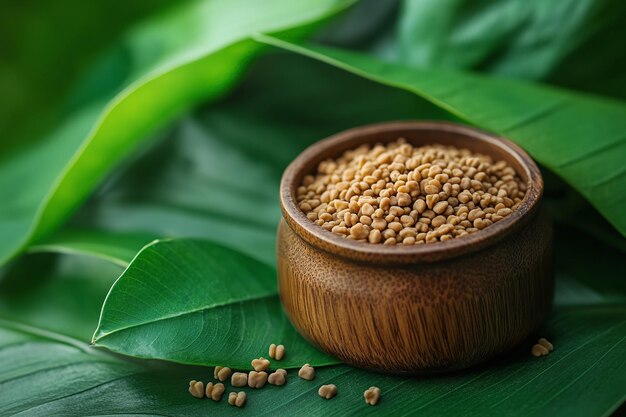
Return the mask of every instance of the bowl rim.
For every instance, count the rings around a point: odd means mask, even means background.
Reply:
[[[543,193],[543,180],[537,165],[523,149],[509,140],[476,128],[461,124],[439,121],[392,121],[361,126],[349,129],[330,136],[309,146],[294,159],[284,171],[280,185],[280,204],[283,217],[291,229],[306,242],[315,247],[353,261],[386,264],[405,264],[441,261],[474,252],[495,244],[519,230],[533,218],[538,209]],[[408,130],[450,133],[485,142],[500,149],[516,160],[524,170],[527,181],[527,191],[518,209],[500,221],[476,233],[446,241],[419,245],[390,245],[374,244],[346,239],[322,228],[307,218],[296,203],[295,192],[300,183],[304,169],[316,160],[315,167],[320,160],[319,155],[337,149],[336,156],[342,152],[341,148],[348,142],[355,142],[353,147],[358,146],[358,138],[380,134],[389,134]]]

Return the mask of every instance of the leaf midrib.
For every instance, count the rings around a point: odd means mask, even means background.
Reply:
[[[107,332],[102,332],[100,329],[100,322],[97,328],[91,343],[97,346],[99,341],[113,334],[134,328],[169,320],[180,317],[213,309],[231,305],[242,304],[265,299],[273,298],[278,296],[277,292],[276,292],[236,299],[231,299],[209,305],[202,306],[197,308],[159,317],[152,320],[138,322],[131,325],[120,327]],[[106,306],[106,300],[104,304]]]

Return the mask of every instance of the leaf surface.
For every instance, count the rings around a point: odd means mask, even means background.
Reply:
[[[384,62],[372,57],[344,50],[309,44],[297,44],[275,37],[258,34],[257,39],[294,52],[302,54],[380,83],[413,92],[476,126],[496,132],[517,142],[539,162],[553,171],[590,201],[622,235],[626,237],[626,211],[622,209],[626,203],[626,166],[623,161],[626,150],[626,104],[619,101],[575,93],[521,81],[488,77],[453,71],[417,69]]]
[[[111,289],[104,303],[99,324],[92,343],[125,354],[142,358],[162,359],[187,364],[220,365],[243,369],[249,368],[252,359],[266,354],[270,343],[289,345],[287,356],[279,363],[282,368],[298,367],[307,362],[313,365],[328,365],[338,361],[318,351],[298,335],[282,312],[277,294],[275,269],[230,249],[205,241],[180,239],[169,241],[158,241],[142,249]]]
[[[109,356],[61,336],[35,330],[4,321],[0,322],[0,384],[3,394],[0,398],[2,415],[83,415],[132,414],[180,416],[201,413],[265,416],[274,415],[343,416],[432,416],[467,415],[541,416],[546,414],[571,417],[594,417],[610,413],[624,400],[626,381],[626,310],[624,306],[585,306],[558,310],[540,333],[554,342],[555,350],[548,356],[536,359],[530,355],[530,341],[495,361],[465,372],[428,378],[403,378],[371,373],[344,366],[318,368],[315,381],[306,381],[297,377],[295,369],[289,372],[287,385],[281,387],[267,386],[261,390],[242,389],[248,393],[247,405],[242,410],[228,405],[225,399],[218,403],[192,398],[186,390],[190,379],[210,381],[212,372],[205,368],[179,366],[153,367]],[[365,405],[362,392],[373,384],[382,389],[382,399],[376,407]],[[317,396],[319,386],[328,382],[338,386],[338,396],[329,401]]]
[[[259,52],[261,45],[249,39],[251,33],[288,31],[294,37],[293,29],[306,33],[306,27],[348,5],[350,0],[334,0],[295,2],[279,0],[257,3],[218,0],[192,2],[153,19],[136,28],[77,86],[76,93],[68,105],[73,110],[50,135],[0,158],[0,188],[5,198],[0,210],[0,265],[30,242],[46,236],[68,217],[111,169],[139,148],[152,133],[199,101],[215,99],[229,89],[244,70],[249,60]]]

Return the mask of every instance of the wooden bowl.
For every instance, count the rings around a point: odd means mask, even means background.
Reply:
[[[300,333],[324,351],[351,365],[384,372],[422,374],[461,369],[485,360],[518,344],[539,326],[551,308],[554,283],[552,264],[552,229],[550,219],[539,209],[544,182],[535,163],[521,148],[509,141],[469,127],[443,122],[393,122],[360,127],[343,132],[310,146],[290,164],[282,177],[280,195],[283,216],[278,229],[277,255],[280,296],[289,318]],[[346,239],[325,230],[308,219],[295,203],[295,192],[304,175],[314,173],[319,162],[365,143],[390,142],[401,137],[416,145],[437,143],[465,148],[509,162],[527,185],[527,192],[520,207],[504,219],[476,233],[447,241],[412,246],[371,244]]]

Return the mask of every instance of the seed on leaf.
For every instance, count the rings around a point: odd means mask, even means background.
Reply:
[[[266,370],[270,365],[270,361],[262,357],[259,358],[253,360],[252,359],[251,364],[254,370],[258,372]]]
[[[197,398],[203,398],[205,394],[204,390],[204,386],[203,382],[194,380],[189,381],[189,391],[191,395]]]
[[[246,399],[246,393],[242,391],[237,393],[233,392],[230,393],[228,399],[229,404],[234,406],[241,407],[245,405]]]
[[[380,399],[381,391],[378,387],[372,386],[364,392],[364,394],[365,402],[370,405],[376,405]]]
[[[315,377],[315,371],[313,367],[308,364],[304,364],[298,373],[299,377],[306,380],[313,380]]]
[[[231,385],[234,387],[242,387],[247,385],[248,374],[240,372],[236,372],[232,374],[231,381]]]
[[[275,385],[280,386],[285,385],[287,372],[283,369],[277,369],[274,373],[270,374],[268,378],[268,382],[272,385]]]
[[[337,387],[333,384],[329,384],[327,385],[323,385],[319,388],[318,393],[322,398],[329,399],[333,398],[337,393]]]

